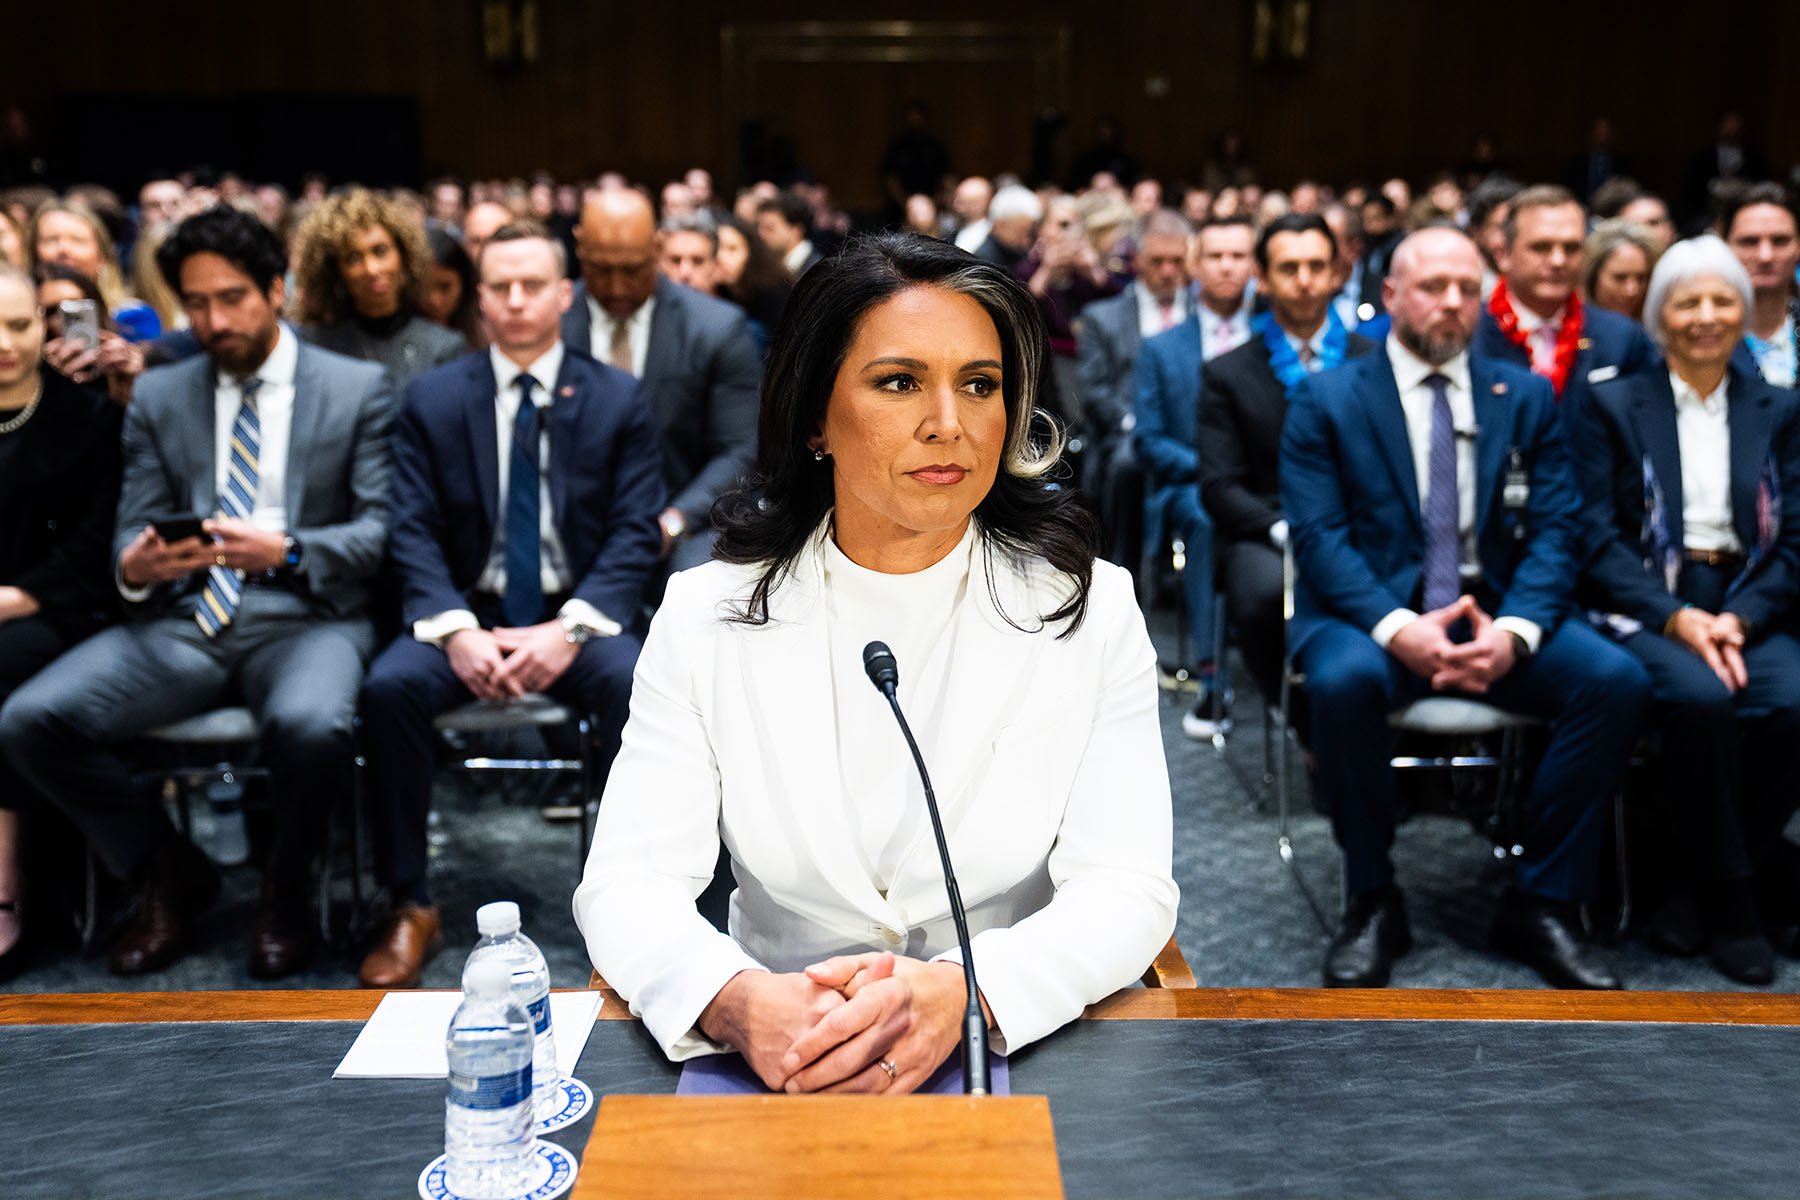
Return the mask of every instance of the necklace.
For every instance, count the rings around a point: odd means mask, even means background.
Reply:
[[[0,423],[0,435],[10,434],[25,425],[35,413],[42,396],[42,385],[41,382],[31,398],[16,415],[5,421]]]

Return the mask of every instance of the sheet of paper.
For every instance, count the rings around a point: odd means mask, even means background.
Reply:
[[[462,997],[459,991],[427,991],[423,992],[391,992],[385,996],[335,1070],[333,1078],[386,1078],[443,1079],[447,1073],[445,1038],[449,1024]],[[572,1074],[603,1002],[598,991],[552,992],[550,997],[552,1028],[554,1032],[559,1070],[565,1075]]]

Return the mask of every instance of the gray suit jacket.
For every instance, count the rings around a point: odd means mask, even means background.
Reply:
[[[1135,410],[1134,365],[1143,338],[1140,333],[1137,290],[1135,284],[1112,296],[1089,304],[1081,311],[1078,341],[1078,377],[1082,392],[1083,416],[1090,429],[1105,440],[1122,431],[1125,418]],[[1189,297],[1190,309],[1195,297],[1190,286]]]
[[[311,613],[330,620],[367,615],[372,582],[385,550],[390,462],[387,442],[396,400],[385,370],[376,366],[299,343],[285,497],[291,533],[305,548],[294,593]],[[123,432],[124,473],[115,529],[113,561],[153,518],[182,512],[208,518],[217,512],[213,361],[204,354],[146,372],[137,381]],[[205,578],[198,574],[158,588],[136,610],[152,617],[192,604]]]
[[[378,364],[387,368],[395,395],[402,395],[415,377],[469,352],[469,346],[462,336],[415,314],[391,336],[382,338],[366,333],[351,319],[332,325],[306,325],[299,328],[301,339],[337,354]]]
[[[664,481],[674,506],[693,530],[707,526],[711,504],[749,469],[754,460],[762,365],[743,312],[735,306],[665,279],[659,279],[645,368],[637,393],[655,419],[662,447]],[[589,353],[592,343],[591,315],[585,285],[577,284],[572,305],[563,317],[563,341],[581,353]]]

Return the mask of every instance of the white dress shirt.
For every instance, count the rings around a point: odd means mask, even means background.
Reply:
[[[1782,387],[1794,387],[1796,383],[1796,325],[1791,309],[1772,339],[1747,339],[1757,363],[1759,372],[1767,383]]]
[[[565,353],[560,339],[545,353],[527,367],[521,367],[492,346],[489,357],[496,380],[495,407],[498,475],[493,538],[487,562],[474,590],[503,597],[507,586],[505,562],[506,511],[514,430],[520,398],[516,381],[527,372],[537,381],[532,392],[532,402],[542,415],[550,409]],[[538,438],[541,588],[546,596],[569,590],[574,581],[556,524],[549,479],[549,449],[545,415],[540,420]],[[412,631],[417,640],[441,646],[456,631],[480,628],[480,622],[471,610],[456,609],[415,620]],[[585,601],[571,597],[558,613],[602,637],[620,633],[620,625]]]
[[[631,315],[622,319],[627,326],[631,352],[631,373],[641,379],[644,374],[656,301],[653,294]],[[612,366],[612,343],[615,327],[619,322],[604,310],[590,294],[586,299],[590,320],[590,354],[596,361]]]
[[[985,217],[966,226],[954,236],[954,245],[966,252],[973,253],[986,241],[991,231],[991,222]]]
[[[1140,283],[1132,284],[1137,300],[1140,335],[1146,339],[1174,327],[1186,319],[1189,297],[1186,288],[1178,289],[1170,306],[1166,309],[1157,301],[1150,291]]]
[[[1250,316],[1252,306],[1247,299],[1230,317],[1222,317],[1202,302],[1199,306],[1203,360],[1211,360],[1244,344],[1251,337]]]
[[[1734,528],[1730,487],[1730,440],[1725,379],[1704,398],[1671,370],[1670,380],[1675,402],[1683,500],[1683,549],[1707,552],[1741,553],[1742,548]]]
[[[814,252],[814,246],[809,239],[803,239],[782,258],[782,265],[791,277],[796,278],[805,270]]]
[[[935,761],[956,639],[952,616],[965,598],[976,531],[972,521],[961,542],[937,563],[915,573],[894,576],[858,566],[828,538],[822,543],[826,625],[829,636],[832,685],[838,694],[857,694],[869,686],[861,651],[872,640],[884,640],[905,668],[900,671],[899,698],[927,762]],[[840,713],[837,735],[843,794],[857,796],[849,817],[861,864],[878,891],[886,895],[908,849],[929,832],[923,790],[908,749],[885,705],[847,706]]]
[[[1561,306],[1550,318],[1541,317],[1514,296],[1513,307],[1519,328],[1526,334],[1532,372],[1548,378],[1554,370],[1557,339],[1567,310]]]
[[[1437,373],[1448,379],[1447,396],[1456,433],[1458,512],[1461,547],[1460,562],[1465,577],[1479,569],[1475,553],[1476,475],[1476,425],[1467,352],[1461,354],[1436,367],[1417,356],[1390,333],[1385,346],[1404,411],[1422,513],[1428,511],[1433,394],[1425,380]],[[1385,615],[1370,633],[1373,639],[1385,649],[1394,635],[1421,614],[1401,607]],[[1534,654],[1543,634],[1537,623],[1509,615],[1495,620],[1502,628],[1520,635]]]

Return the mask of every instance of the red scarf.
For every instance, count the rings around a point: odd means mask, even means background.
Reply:
[[[1562,323],[1557,332],[1553,365],[1548,377],[1559,402],[1581,348],[1582,304],[1578,293],[1572,291],[1566,301]],[[1534,361],[1527,332],[1521,325],[1511,299],[1506,281],[1502,278],[1497,284],[1489,301],[1488,310],[1507,339],[1526,353],[1528,362]]]

